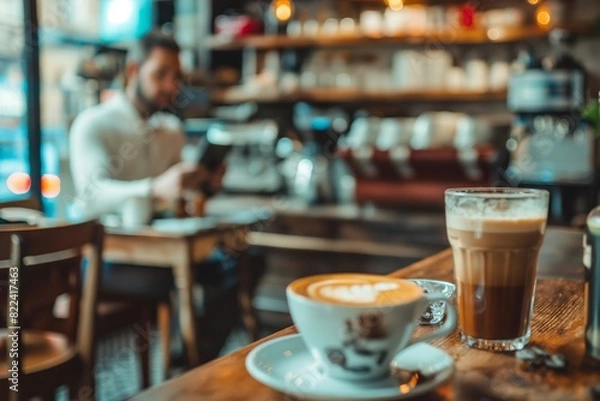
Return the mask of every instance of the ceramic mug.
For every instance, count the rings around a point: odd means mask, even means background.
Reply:
[[[317,369],[324,375],[335,379],[351,381],[363,381],[376,379],[389,374],[391,360],[399,352],[411,344],[430,341],[451,334],[456,324],[456,312],[453,306],[447,303],[446,321],[429,334],[416,338],[413,335],[423,313],[431,302],[447,300],[443,294],[425,294],[422,288],[410,281],[383,276],[363,274],[344,274],[340,273],[305,277],[294,281],[287,287],[286,292],[292,319],[317,364]]]
[[[122,221],[122,226],[127,229],[135,229],[148,224],[151,220],[152,208],[151,200],[149,197],[139,196],[135,196],[127,199],[123,205],[121,217]]]

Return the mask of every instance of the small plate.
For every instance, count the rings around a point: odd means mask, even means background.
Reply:
[[[246,359],[246,367],[250,375],[262,384],[279,391],[302,399],[317,400],[393,400],[410,398],[433,390],[449,378],[454,370],[454,360],[446,353],[440,349],[425,343],[418,343],[405,349],[394,358],[392,365],[397,368],[421,372],[431,378],[413,387],[402,386],[395,377],[389,376],[378,380],[365,382],[348,382],[331,379],[321,374],[314,359],[308,350],[300,335],[296,334],[272,340],[262,344],[249,353]]]

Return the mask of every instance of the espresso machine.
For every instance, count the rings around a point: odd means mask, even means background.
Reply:
[[[318,109],[305,103],[297,103],[294,108],[293,122],[302,141],[302,149],[287,160],[289,195],[308,204],[342,203],[346,199],[344,184],[351,173],[345,169],[345,164],[336,156],[336,150],[339,138],[349,128],[349,116],[344,110],[337,108]]]
[[[573,38],[562,32],[554,32],[550,39],[554,50],[552,55],[537,60],[531,52],[522,51],[516,63],[521,68],[511,75],[508,92],[508,108],[515,114],[510,136],[506,143],[507,161],[503,179],[507,185],[545,188],[551,192],[551,206],[550,217],[554,222],[570,224],[578,213],[587,213],[596,204],[597,190],[595,182],[596,161],[594,131],[581,114],[586,98],[586,72],[581,64],[568,54],[567,48],[572,42]]]

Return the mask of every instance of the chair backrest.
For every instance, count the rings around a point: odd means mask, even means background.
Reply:
[[[103,233],[102,228],[96,221],[45,227],[22,226],[17,228],[0,229],[0,280],[8,284],[1,289],[9,291],[0,298],[0,304],[8,298],[8,313],[6,317],[7,327],[26,327],[28,314],[33,319],[39,319],[38,313],[40,309],[45,311],[46,315],[51,314],[54,301],[58,296],[66,293],[70,295],[69,312],[66,327],[66,332],[71,340],[76,343],[87,372],[92,372],[94,362],[93,335],[95,327],[97,298],[100,276],[100,263],[102,251]],[[84,286],[81,285],[81,257],[85,253],[87,263]]]
[[[0,209],[4,208],[5,207],[17,207],[38,210],[40,210],[40,206],[38,201],[32,198],[27,198],[29,199],[24,199],[20,200],[4,202],[0,202]]]

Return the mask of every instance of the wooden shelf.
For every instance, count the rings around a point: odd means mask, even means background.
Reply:
[[[234,104],[252,101],[265,104],[286,103],[293,103],[302,101],[314,103],[354,103],[377,102],[399,103],[406,102],[496,102],[506,100],[506,91],[469,91],[455,92],[435,90],[417,91],[371,92],[359,90],[349,90],[334,88],[321,88],[317,89],[305,90],[287,94],[264,91],[259,94],[243,92],[239,89],[213,90],[211,94],[211,101],[216,104]]]
[[[205,41],[205,46],[216,51],[238,50],[246,48],[251,48],[264,50],[288,48],[333,47],[359,47],[406,44],[410,45],[429,44],[473,44],[510,43],[535,39],[542,39],[548,36],[551,29],[534,26],[522,27],[501,28],[491,29],[473,29],[469,30],[451,29],[441,30],[433,32],[392,36],[366,36],[361,34],[338,36],[321,35],[314,37],[293,37],[282,35],[262,35],[231,39],[214,36]],[[593,27],[585,24],[579,24],[560,27],[578,34],[590,35],[593,31]]]

